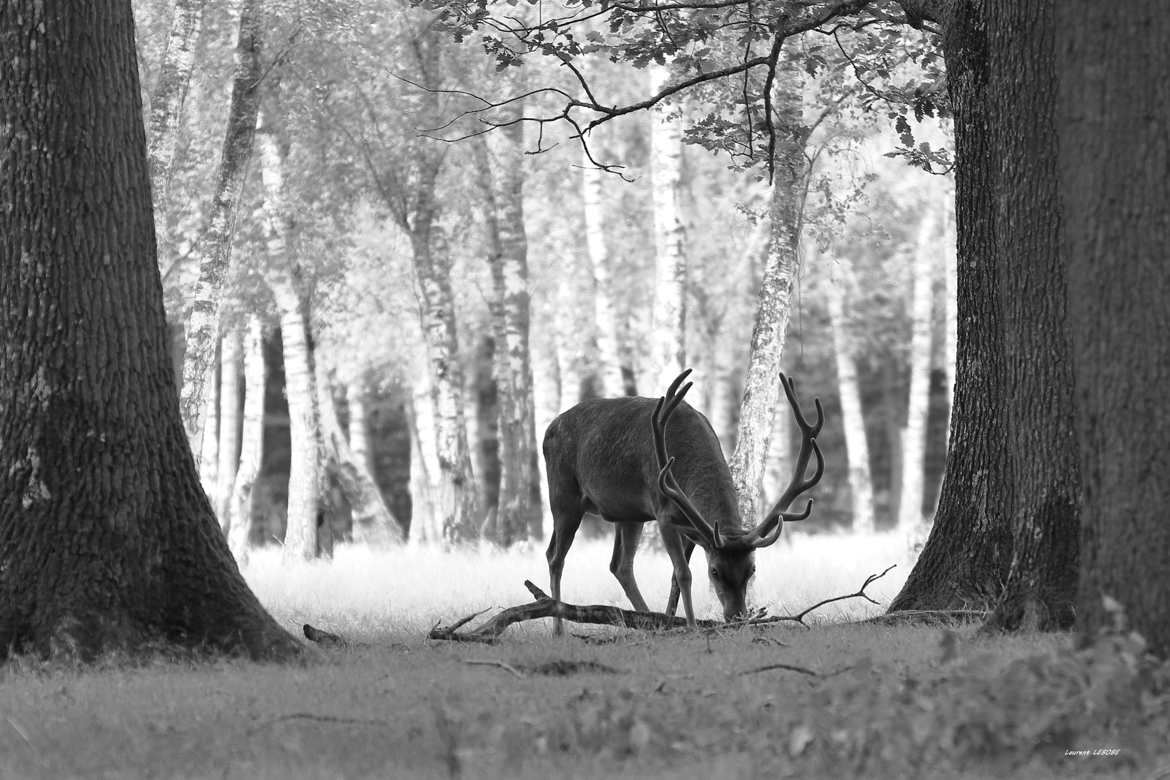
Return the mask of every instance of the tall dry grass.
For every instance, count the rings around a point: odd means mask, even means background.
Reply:
[[[357,634],[407,634],[424,632],[438,620],[450,621],[475,611],[525,602],[531,598],[522,583],[527,578],[546,590],[548,580],[543,548],[531,546],[505,551],[489,547],[448,551],[420,545],[376,551],[363,546],[339,545],[331,561],[285,562],[279,548],[271,547],[254,552],[243,569],[247,581],[274,615],[293,629],[305,622]],[[913,556],[904,537],[893,532],[868,535],[787,535],[774,547],[760,550],[749,603],[767,607],[770,614],[790,614],[827,597],[854,592],[869,574],[880,572],[893,563],[898,566],[866,592],[884,604],[899,590],[909,571]],[[571,603],[629,605],[608,568],[612,546],[608,541],[578,540],[568,555],[563,581],[562,597]],[[644,545],[634,563],[639,584],[652,609],[664,608],[672,569],[666,553]],[[696,612],[699,617],[718,618],[720,607],[706,579],[704,554],[697,550],[692,560]],[[823,622],[877,615],[882,609],[858,598],[833,604],[815,614]]]

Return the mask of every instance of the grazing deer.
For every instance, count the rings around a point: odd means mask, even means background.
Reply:
[[[690,373],[689,368],[675,379],[661,399],[631,397],[587,400],[560,414],[548,427],[543,443],[554,529],[547,552],[552,598],[559,601],[563,563],[585,512],[594,512],[617,527],[610,568],[636,610],[649,611],[633,575],[633,562],[644,522],[656,521],[674,570],[667,612],[673,616],[680,592],[688,624],[694,626],[689,559],[696,543],[706,551],[710,580],[728,622],[745,613],[747,585],[755,570],[753,550],[773,544],[780,536],[783,522],[807,519],[814,503],[810,498],[803,512],[786,511],[796,497],[819,483],[825,464],[816,439],[825,419],[819,399],[814,400],[818,419],[811,425],[801,411],[792,382],[781,373],[780,380],[803,437],[793,479],[761,524],[745,529],[739,516],[736,492],[718,440],[707,418],[683,400],[692,383],[680,387]],[[813,476],[805,478],[809,458],[817,458]],[[555,620],[555,633],[563,633],[560,618]]]

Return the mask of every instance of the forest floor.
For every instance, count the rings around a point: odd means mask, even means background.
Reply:
[[[566,637],[555,637],[547,620],[512,626],[494,646],[430,641],[426,632],[477,610],[528,602],[522,581],[548,582],[541,551],[443,553],[424,549],[378,552],[343,546],[331,561],[284,567],[276,550],[254,554],[244,573],[272,613],[293,632],[307,622],[353,641],[345,648],[314,648],[304,663],[284,667],[235,661],[199,663],[162,660],[68,668],[23,660],[0,669],[0,777],[587,778],[923,777],[1051,778],[1101,776],[1170,779],[1170,665],[1143,660],[1139,641],[1120,633],[1079,650],[1068,635],[978,637],[974,626],[916,627],[849,623],[882,611],[858,599],[831,605],[810,617],[811,629],[789,624],[739,630],[643,632],[568,624]],[[907,543],[891,535],[798,537],[759,554],[755,601],[774,614],[791,614],[823,598],[855,591],[869,574],[901,564],[866,592],[886,603],[909,572]],[[609,542],[580,540],[569,555],[563,595],[569,602],[625,604],[608,571]],[[638,577],[652,606],[665,602],[670,566],[663,555],[648,549],[639,554]],[[706,584],[695,588],[699,615],[713,618],[716,604]]]

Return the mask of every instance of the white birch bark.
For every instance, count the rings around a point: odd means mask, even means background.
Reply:
[[[872,535],[875,525],[872,481],[869,463],[869,451],[853,344],[845,314],[846,291],[851,285],[851,275],[847,259],[840,257],[838,278],[829,282],[827,293],[830,324],[834,348],[843,431],[845,440],[852,511],[852,528],[855,533]],[[816,252],[815,247],[810,247],[810,252]]]
[[[160,240],[166,235],[165,224],[168,191],[186,96],[194,63],[196,46],[202,26],[203,10],[207,0],[177,0],[173,9],[171,25],[158,79],[150,99],[148,159],[150,165],[156,232]]]
[[[327,459],[336,477],[343,496],[351,510],[353,541],[374,546],[401,544],[405,541],[401,525],[390,511],[366,464],[356,457],[342,431],[333,398],[333,389],[326,370],[319,359],[314,362],[316,378],[316,394],[319,412],[321,433]]]
[[[663,393],[671,382],[685,368],[686,292],[687,265],[685,250],[685,228],[681,212],[683,151],[681,123],[668,121],[665,109],[655,109],[650,112],[651,167],[655,238],[655,278],[647,368],[641,391],[651,396]],[[652,94],[667,86],[667,72],[664,66],[651,66],[648,70]]]
[[[442,528],[436,506],[436,487],[439,464],[435,435],[434,404],[429,373],[425,370],[417,371],[407,408],[408,421],[411,431],[411,465],[410,488],[412,500],[411,541],[436,545],[443,541]]]
[[[213,364],[223,286],[230,261],[235,211],[242,190],[245,172],[251,156],[259,111],[260,53],[260,26],[263,0],[242,0],[236,54],[237,59],[227,126],[217,182],[207,229],[202,237],[198,279],[186,325],[186,346],[180,396],[180,407],[189,442],[197,459],[202,456],[198,445],[202,438],[205,404],[205,386],[208,367]]]
[[[604,397],[618,397],[626,394],[621,370],[620,337],[616,307],[613,300],[611,263],[606,243],[604,208],[605,203],[603,177],[607,175],[593,164],[582,150],[582,182],[585,237],[593,280],[593,309],[596,331],[599,374]]]
[[[240,456],[232,493],[228,539],[229,546],[239,563],[243,564],[246,559],[253,522],[253,503],[254,487],[260,472],[264,429],[264,407],[267,371],[263,348],[263,331],[259,318],[253,315],[250,319],[246,336],[243,343],[244,404],[240,441]]]
[[[574,274],[566,267],[560,276],[557,289],[557,304],[554,312],[555,352],[559,393],[558,411],[564,411],[578,403],[581,399],[582,374],[581,369],[581,355],[582,351],[581,336],[573,314],[580,299]]]
[[[242,348],[242,334],[238,328],[230,328],[221,339],[219,401],[218,465],[216,479],[215,503],[216,513],[222,531],[226,536],[231,526],[231,500],[239,461],[238,454],[240,443],[240,409],[239,404],[241,388]]]
[[[316,398],[311,337],[303,299],[293,272],[293,261],[287,241],[288,219],[283,186],[283,160],[272,132],[265,128],[257,137],[264,197],[265,228],[268,259],[267,283],[273,294],[278,312],[282,339],[287,402],[289,407],[290,462],[284,555],[290,559],[313,559],[317,554],[317,518],[321,503],[322,465],[319,412]]]
[[[200,479],[205,493],[214,504],[217,493],[218,465],[218,448],[219,390],[216,380],[216,365],[209,366],[204,381],[209,390],[205,395],[201,427],[199,431],[198,448],[198,464]]]
[[[368,420],[365,383],[360,379],[353,379],[347,384],[346,395],[349,414],[346,432],[350,449],[356,462],[365,468],[369,469],[371,465],[368,429]]]
[[[902,468],[898,523],[899,532],[916,533],[923,519],[924,475],[927,415],[929,410],[932,284],[937,248],[935,233],[937,218],[933,209],[927,209],[919,228],[913,258],[910,312],[911,328],[910,359],[910,385],[908,399],[906,424],[902,432]]]

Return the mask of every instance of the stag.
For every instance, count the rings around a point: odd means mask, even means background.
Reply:
[[[810,498],[802,512],[787,512],[794,499],[820,482],[825,462],[816,440],[824,421],[820,399],[814,399],[817,420],[810,424],[800,409],[792,381],[781,373],[780,380],[803,437],[793,477],[780,498],[759,524],[746,529],[740,517],[731,474],[717,437],[707,418],[683,400],[693,383],[682,384],[691,372],[689,368],[676,378],[659,400],[637,397],[586,400],[556,417],[548,428],[543,443],[554,528],[547,552],[552,598],[560,601],[563,564],[585,512],[592,512],[615,525],[616,534],[610,568],[636,610],[649,611],[634,577],[633,562],[644,523],[655,520],[674,570],[667,612],[674,615],[680,593],[687,621],[694,626],[689,559],[695,545],[702,547],[707,555],[709,580],[721,604],[725,620],[732,621],[746,612],[746,589],[755,569],[754,550],[776,543],[784,523],[808,518],[814,501]],[[816,456],[814,474],[806,476],[809,459]],[[555,631],[562,634],[561,620],[555,620]]]

